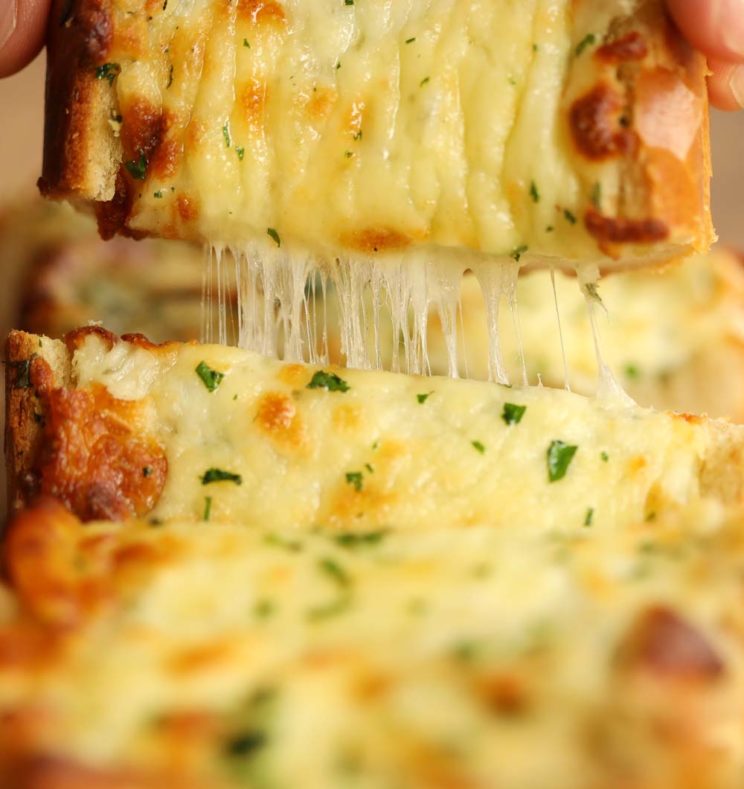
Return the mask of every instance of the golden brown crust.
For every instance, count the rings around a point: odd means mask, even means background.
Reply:
[[[45,140],[43,167],[39,187],[43,195],[56,198],[69,197],[78,199],[109,200],[114,194],[114,180],[119,167],[116,155],[119,147],[108,125],[113,109],[113,100],[107,79],[97,77],[96,69],[105,64],[113,33],[113,21],[108,10],[108,0],[55,0],[50,17],[47,45],[48,59],[46,95]]]
[[[26,490],[34,485],[33,472],[34,460],[40,448],[43,420],[39,395],[32,383],[32,368],[39,352],[39,337],[14,330],[9,336],[6,345],[6,414],[5,447],[8,487],[8,514],[12,515],[23,507],[26,502]],[[46,365],[57,386],[62,383],[68,371],[61,369],[54,370]]]
[[[64,388],[64,381],[69,375],[69,356],[58,354],[55,367],[39,354],[39,338],[20,332],[13,332],[8,341],[8,364],[12,372],[6,377],[7,395],[6,447],[9,482],[9,512],[14,513],[39,495],[56,497],[82,520],[105,519],[121,520],[146,514],[157,502],[167,479],[167,462],[164,450],[154,439],[142,431],[139,424],[140,403],[118,400],[101,387],[79,390]],[[92,326],[73,332],[67,337],[67,347],[72,350],[85,336],[94,333],[113,344],[119,339],[100,327]]]
[[[602,213],[599,205],[590,206],[585,213],[585,226],[607,256],[621,258],[624,245],[638,246],[687,237],[695,250],[706,250],[715,239],[710,213],[709,186],[711,167],[705,58],[688,44],[672,23],[662,3],[646,2],[634,16],[619,22],[608,39],[593,54],[598,77],[592,86],[572,98],[569,113],[570,133],[578,155],[590,161],[622,160],[623,180],[619,211],[614,215]]]

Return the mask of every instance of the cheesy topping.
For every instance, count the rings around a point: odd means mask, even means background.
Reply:
[[[741,640],[742,551],[740,517],[730,521],[705,508],[693,508],[669,521],[612,528],[564,519],[550,528],[538,514],[494,528],[479,524],[463,532],[439,517],[424,531],[356,531],[350,520],[334,529],[284,531],[271,520],[202,524],[174,521],[164,525],[94,523],[82,526],[64,512],[47,509],[25,514],[11,529],[5,552],[19,610],[0,610],[0,774],[16,758],[25,766],[51,758],[66,777],[107,776],[138,786],[165,785],[219,789],[300,786],[310,789],[455,786],[566,787],[681,785],[692,765],[702,786],[734,787],[742,773],[744,658]],[[14,663],[6,644],[25,638],[26,662]],[[36,544],[35,565],[24,570],[24,547]]]
[[[79,450],[90,461],[79,483],[92,485],[98,502],[103,481],[94,459],[111,455],[110,443],[123,442],[114,457],[139,456],[145,447],[158,447],[159,462],[168,468],[161,494],[150,514],[157,520],[204,517],[208,496],[210,521],[244,519],[297,530],[351,522],[357,530],[385,528],[421,530],[442,517],[450,526],[503,525],[537,518],[547,530],[562,523],[584,523],[587,508],[594,508],[594,523],[622,525],[653,519],[662,512],[706,498],[728,498],[737,488],[734,464],[718,462],[720,457],[739,457],[739,429],[689,417],[660,414],[621,404],[588,400],[567,392],[538,388],[514,389],[483,383],[286,364],[228,347],[171,344],[157,348],[144,342],[113,341],[100,330],[81,331],[67,341],[73,346],[70,397],[88,397],[107,406],[97,417],[123,426],[90,435]],[[45,440],[73,454],[89,423],[74,427],[76,417],[47,419]],[[56,467],[68,475],[72,465],[60,456]],[[142,484],[129,480],[125,489],[139,489],[156,478],[148,477]],[[44,478],[61,486],[47,464]],[[131,462],[120,470],[127,480],[133,472]],[[42,355],[51,354],[57,344],[47,341]],[[57,429],[71,437],[60,444]],[[717,468],[715,481],[704,469]]]
[[[660,4],[623,0],[594,3],[542,0],[493,2],[425,0],[415,3],[253,0],[153,4],[108,0],[104,7],[110,35],[94,73],[99,88],[111,91],[121,125],[109,130],[111,149],[122,151],[121,180],[129,197],[113,201],[114,215],[127,203],[125,222],[129,230],[234,245],[248,244],[296,256],[405,254],[417,247],[430,254],[457,250],[466,266],[486,258],[592,263],[603,257],[624,257],[627,264],[705,243],[709,235],[702,186],[704,122],[702,62],[683,57]],[[646,106],[634,112],[636,78],[680,125],[678,133],[652,134],[644,127]],[[676,178],[676,184],[699,210],[679,210],[661,190],[666,178]],[[648,177],[648,195],[636,189],[635,182]],[[621,45],[630,31],[636,45]]]

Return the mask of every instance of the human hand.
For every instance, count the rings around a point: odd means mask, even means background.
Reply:
[[[22,68],[36,56],[43,44],[50,4],[50,0],[0,0],[0,77],[9,76]]]
[[[691,43],[707,55],[712,74],[709,80],[709,90],[711,102],[720,109],[733,110],[744,108],[744,0],[667,0],[670,12],[678,25]]]

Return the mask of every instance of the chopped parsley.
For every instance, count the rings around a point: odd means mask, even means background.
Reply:
[[[353,157],[353,155],[354,155],[352,151],[346,150],[344,153],[345,158],[349,159]]]
[[[354,0],[345,0],[345,5],[349,6],[353,6],[354,4]]]
[[[275,612],[275,605],[271,600],[265,599],[257,601],[254,607],[254,613],[257,618],[267,618]]]
[[[234,736],[225,743],[224,750],[227,755],[233,757],[244,757],[249,756],[266,744],[267,739],[265,734],[259,730],[250,731]]]
[[[307,619],[311,621],[318,621],[330,618],[342,614],[349,606],[351,601],[349,595],[343,595],[337,600],[327,604],[314,607],[310,609],[306,612]]]
[[[138,159],[132,160],[125,162],[125,168],[134,179],[139,180],[143,180],[146,178],[148,163],[144,153],[140,152]]]
[[[420,87],[422,87],[426,85],[426,84],[430,82],[430,77],[428,76],[424,78],[423,78],[420,83]]]
[[[568,209],[564,209],[563,214],[565,218],[570,224],[574,225],[578,222],[575,214]]]
[[[486,450],[485,445],[481,442],[477,440],[472,440],[471,444],[479,453],[484,454]]]
[[[209,497],[205,497],[203,513],[202,521],[209,521],[211,516],[212,501],[212,497],[207,496]]]
[[[581,56],[586,49],[596,43],[596,35],[593,33],[589,33],[578,44],[575,49],[575,53],[576,57]]]
[[[162,199],[163,197],[163,190],[158,190],[153,193],[153,197],[157,199]]]
[[[354,133],[353,138],[353,140],[358,141],[359,141],[363,138],[363,132],[360,128],[358,131]]]
[[[334,373],[320,370],[315,373],[306,388],[311,389],[324,389],[330,392],[340,392],[344,393],[349,391],[350,387],[347,382]]]
[[[276,229],[269,227],[267,229],[267,233],[274,241],[276,243],[277,247],[281,247],[281,240],[279,234]]]
[[[416,37],[412,37],[405,40],[405,44],[410,44],[416,41]]]
[[[229,127],[229,121],[226,121],[222,128],[222,131],[225,142],[225,146],[228,148],[231,147],[231,139]]]
[[[374,473],[374,470],[373,466],[369,463],[365,463],[365,469],[370,473]]]
[[[424,404],[433,393],[434,392],[429,392],[427,393],[421,393],[416,395],[417,399],[418,404]]]
[[[594,508],[590,508],[587,509],[584,520],[584,526],[589,527],[593,524],[594,512]]]
[[[531,182],[529,194],[534,203],[539,203],[540,199],[540,194],[536,183],[534,180]]]
[[[153,468],[150,466],[144,466],[142,469],[142,476],[146,478],[151,476],[153,472]]]
[[[232,482],[238,485],[242,485],[242,475],[213,467],[209,469],[202,475],[201,480],[202,484],[205,485],[225,481]]]
[[[510,255],[515,261],[515,262],[519,263],[522,257],[528,250],[528,245],[520,245],[513,250]]]
[[[598,283],[593,282],[589,282],[582,286],[582,289],[586,297],[587,297],[601,306],[604,305],[598,291]]]
[[[166,85],[166,89],[170,88],[173,82],[174,68],[174,66],[175,65],[171,64],[169,69],[169,73],[168,80]]]
[[[318,560],[318,568],[335,583],[339,586],[345,588],[349,586],[351,582],[351,578],[341,565],[332,558],[327,557]]]
[[[195,369],[195,372],[202,381],[209,392],[213,392],[217,389],[224,378],[225,374],[211,368],[202,360]]]
[[[600,455],[601,460],[604,462],[608,462],[609,460],[609,455],[606,451],[602,451]]]
[[[634,364],[630,363],[625,365],[624,370],[624,374],[626,378],[632,380],[636,380],[641,377],[641,373],[639,367]]]
[[[340,546],[349,549],[354,549],[358,547],[367,547],[380,544],[389,532],[385,529],[381,529],[376,531],[366,532],[351,532],[333,535],[333,540]]]
[[[511,403],[505,403],[503,407],[502,416],[503,421],[508,425],[516,424],[520,423],[527,409],[527,406],[519,405]]]
[[[96,79],[101,80],[106,79],[109,83],[111,85],[116,77],[120,74],[121,68],[119,64],[111,62],[113,63],[106,63],[97,67],[95,73]]]
[[[31,387],[30,370],[32,359],[27,359],[14,364],[16,374],[13,388],[18,389],[26,389]]]
[[[591,201],[593,205],[597,210],[601,210],[602,194],[602,187],[600,182],[596,182],[593,187],[591,197]]]
[[[243,146],[236,146],[235,149],[238,159],[242,161],[244,157],[245,150]]]
[[[250,48],[250,44],[247,39],[248,38],[244,38],[243,41],[243,47],[248,48]]]
[[[550,483],[556,482],[564,478],[571,463],[578,449],[576,445],[568,445],[560,440],[553,440],[547,451],[547,457],[548,477]]]
[[[300,553],[303,549],[303,545],[300,541],[292,540],[288,540],[276,534],[267,534],[264,538],[264,542],[268,545],[284,549],[292,553]]]
[[[362,472],[356,471],[352,472],[346,472],[345,477],[347,484],[352,485],[357,492],[362,491],[363,485],[363,476]]]

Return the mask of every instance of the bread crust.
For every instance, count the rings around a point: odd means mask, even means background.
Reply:
[[[565,142],[585,196],[580,221],[587,244],[596,244],[594,254],[608,270],[658,263],[687,252],[707,250],[714,238],[709,206],[710,153],[705,59],[685,42],[668,17],[662,0],[636,0],[630,4],[571,1],[575,53],[568,68],[562,107]],[[152,45],[118,22],[116,0],[73,0],[67,21],[50,27],[44,168],[39,188],[48,197],[69,199],[95,209],[102,237],[155,235],[204,242],[233,242],[235,238],[213,238],[214,218],[204,219],[199,190],[189,191],[183,186],[156,205],[140,204],[149,198],[148,179],[157,176],[167,180],[188,156],[188,148],[204,131],[172,114],[149,96],[119,109],[115,80],[100,75],[108,59]],[[355,228],[329,241],[340,251],[361,251],[349,239],[378,237],[381,227]],[[595,194],[597,181],[610,172],[620,174],[619,192],[611,209]],[[401,229],[385,228],[385,235],[397,239],[393,253],[427,241],[407,224]],[[125,119],[120,139],[108,122],[121,111]],[[133,14],[143,17],[147,13],[144,2]],[[65,0],[57,0],[55,13],[58,17]],[[557,265],[571,266],[572,260],[557,259]],[[541,264],[526,254],[524,264]],[[391,250],[375,247],[370,254]],[[478,249],[465,240],[464,249]],[[148,174],[135,172],[140,164]]]

